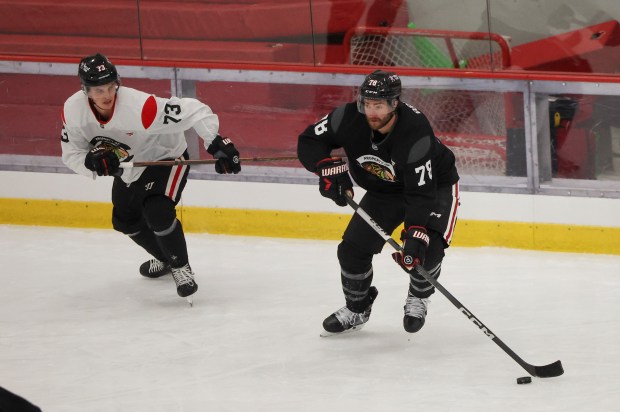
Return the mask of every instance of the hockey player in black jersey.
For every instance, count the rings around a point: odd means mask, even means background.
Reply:
[[[400,101],[401,81],[396,73],[377,70],[367,76],[360,87],[357,101],[342,105],[314,124],[308,126],[298,139],[298,157],[305,168],[319,176],[319,189],[321,194],[341,206],[346,206],[345,196],[354,194],[351,178],[366,191],[359,205],[390,234],[403,222],[401,237],[404,252],[393,253],[394,260],[409,273],[410,282],[404,308],[403,324],[406,331],[412,333],[419,331],[424,324],[430,295],[434,294],[434,287],[412,269],[419,263],[435,278],[439,276],[445,249],[449,246],[453,234],[459,202],[458,176],[454,154],[437,139],[426,116],[410,104]],[[323,325],[327,335],[360,329],[368,320],[378,292],[372,284],[373,275],[372,258],[383,249],[384,241],[359,215],[354,214],[345,231],[337,252],[341,273],[341,279],[346,305],[325,319]],[[348,159],[348,165],[341,157],[332,157],[332,151],[342,148]]]

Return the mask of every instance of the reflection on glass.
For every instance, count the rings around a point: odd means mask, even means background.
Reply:
[[[471,0],[460,2],[452,0],[278,0],[195,1],[123,0],[112,3],[60,2],[53,0],[23,0],[0,5],[1,23],[0,54],[31,56],[82,56],[99,51],[113,58],[153,60],[263,64],[345,65],[375,65],[438,68],[596,73],[620,74],[620,54],[617,50],[620,40],[620,1],[548,0]],[[367,31],[367,38],[359,37]]]
[[[551,160],[553,177],[558,178],[581,179],[612,180],[620,180],[620,96],[563,95],[550,96],[549,112],[551,135]]]
[[[139,19],[135,1],[89,2],[45,0],[0,1],[0,54],[28,56],[66,56],[81,57],[101,51],[112,58],[141,59]]]
[[[489,25],[494,32],[511,39],[511,57],[513,69],[530,71],[535,70],[562,72],[607,73],[620,73],[620,55],[616,47],[620,42],[620,2],[596,2],[577,0],[530,0],[524,1],[498,0],[490,3],[489,14]]]
[[[140,11],[141,31],[144,59],[154,60],[195,61],[266,64],[300,63],[313,64],[310,0],[297,1],[245,0],[223,1],[186,1],[164,2],[156,0],[141,0],[139,4]]]

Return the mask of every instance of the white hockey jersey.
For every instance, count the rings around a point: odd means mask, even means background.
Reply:
[[[204,141],[206,148],[218,134],[219,124],[218,118],[207,105],[194,98],[162,98],[123,86],[118,89],[112,116],[105,122],[98,120],[89,103],[88,98],[82,91],[77,92],[65,101],[62,115],[63,127],[61,138],[62,160],[71,169],[77,173],[89,177],[95,177],[95,173],[87,169],[84,165],[85,155],[94,147],[101,146],[114,150],[121,161],[153,161],[165,159],[175,159],[181,156],[187,148],[184,132],[192,127]],[[145,169],[141,167],[125,169],[121,177],[127,184],[137,180]]]

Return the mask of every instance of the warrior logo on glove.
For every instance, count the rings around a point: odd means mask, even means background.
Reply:
[[[429,246],[430,238],[425,228],[416,226],[412,226],[405,230],[403,229],[401,233],[401,239],[403,242],[402,251],[396,252],[392,254],[393,259],[404,269],[407,271],[412,271],[417,264],[424,264],[426,248]]]
[[[322,159],[317,165],[317,174],[320,178],[319,183],[319,189],[322,196],[332,199],[338,206],[346,206],[346,195],[348,191],[353,196],[352,182],[348,174],[348,165],[339,157]]]
[[[336,175],[348,172],[348,166],[345,162],[344,164],[336,164],[330,167],[326,167],[319,170],[321,178],[322,177],[324,177]]]
[[[215,169],[217,173],[222,174],[234,173],[235,174],[239,173],[241,169],[239,153],[232,142],[229,138],[220,136],[218,135],[207,148],[207,152],[211,154],[217,161],[215,165]]]

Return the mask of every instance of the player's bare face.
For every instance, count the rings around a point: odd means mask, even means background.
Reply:
[[[98,110],[103,111],[107,111],[112,110],[114,103],[115,97],[118,87],[117,82],[114,82],[103,85],[94,87],[90,87],[88,91],[88,96],[93,102]]]
[[[380,130],[386,127],[394,117],[392,113],[394,110],[386,100],[380,100],[364,99],[364,109],[367,121],[372,130]]]

